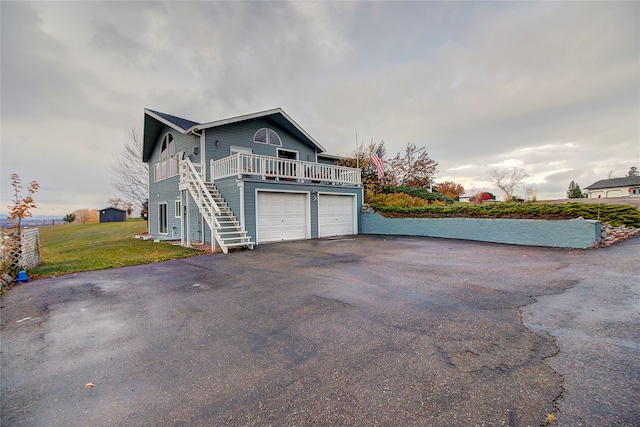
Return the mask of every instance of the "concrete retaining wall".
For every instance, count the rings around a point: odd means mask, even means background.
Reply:
[[[483,219],[461,218],[387,218],[377,213],[360,213],[360,234],[367,234],[425,236],[523,245],[572,248],[588,248],[600,242],[600,222],[593,220],[538,220],[516,219]]]

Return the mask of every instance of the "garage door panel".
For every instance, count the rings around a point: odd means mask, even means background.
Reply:
[[[349,195],[333,195],[321,194],[319,197],[319,216],[318,220],[319,232],[319,237],[326,237],[355,234],[354,219],[354,197]]]
[[[258,192],[257,215],[257,220],[258,242],[268,242],[303,239],[307,237],[307,198],[305,193],[298,193]]]

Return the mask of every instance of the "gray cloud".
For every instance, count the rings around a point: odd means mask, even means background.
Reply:
[[[142,126],[142,108],[149,107],[202,122],[281,106],[332,153],[347,154],[355,148],[355,132],[364,142],[385,140],[389,156],[404,149],[408,141],[424,147],[440,163],[438,180],[455,180],[470,188],[497,192],[485,178],[490,164],[520,164],[531,174],[525,186],[537,189],[539,198],[563,197],[570,179],[585,186],[612,173],[616,176],[625,175],[631,165],[640,165],[640,31],[637,25],[638,2],[507,3],[383,2],[124,2],[46,3],[6,2],[2,4],[2,136],[2,211],[8,202],[8,174],[18,172],[25,180],[38,179],[42,184],[39,213],[63,213],[79,207],[101,207],[112,194],[106,163],[119,152],[128,129]]]

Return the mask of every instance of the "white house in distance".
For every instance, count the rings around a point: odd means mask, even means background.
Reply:
[[[598,181],[586,187],[587,192],[589,198],[598,198],[631,197],[640,197],[640,176],[631,176],[629,177],[606,179]]]

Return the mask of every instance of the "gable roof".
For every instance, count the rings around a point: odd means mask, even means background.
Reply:
[[[145,110],[157,116],[168,125],[174,127],[178,126],[177,130],[184,131],[188,130],[193,127],[199,125],[199,123],[186,119],[160,112],[152,110]]]
[[[113,210],[124,212],[128,212],[126,210],[114,207],[106,207],[108,208],[99,209],[100,211]]]
[[[599,189],[603,188],[626,187],[640,185],[640,176],[630,176],[632,177],[617,178],[600,180],[589,186],[585,187],[585,189]]]
[[[312,137],[279,107],[270,110],[204,123],[199,123],[186,119],[153,110],[145,109],[143,143],[143,162],[148,161],[161,131],[165,125],[170,127],[184,134],[195,134],[199,131],[212,128],[245,121],[261,118],[268,119],[289,132],[301,140],[305,141],[319,152],[323,152],[326,150]]]

